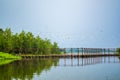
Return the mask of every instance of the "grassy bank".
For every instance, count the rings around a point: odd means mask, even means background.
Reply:
[[[10,54],[2,52],[0,52],[0,59],[21,59],[21,57],[19,56],[17,56]]]

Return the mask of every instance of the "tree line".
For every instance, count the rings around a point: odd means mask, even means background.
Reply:
[[[30,32],[25,32],[24,30],[19,33],[17,33],[13,34],[10,28],[6,28],[5,30],[1,29],[0,30],[0,52],[14,53],[19,54],[42,54],[40,55],[45,54],[59,54],[60,52],[59,53],[59,48],[56,42],[52,43],[49,39],[43,39],[38,35],[39,36],[35,36]]]

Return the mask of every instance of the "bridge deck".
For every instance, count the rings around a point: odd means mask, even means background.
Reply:
[[[80,54],[53,54],[51,55],[19,55],[23,58],[71,58],[84,57],[96,57],[109,56],[120,56],[120,55],[116,54],[86,54],[82,55]]]

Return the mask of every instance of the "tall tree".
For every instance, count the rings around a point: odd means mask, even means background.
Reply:
[[[0,50],[1,52],[4,48],[3,44],[4,46],[4,42],[3,38],[4,40],[3,35],[3,31],[0,27]]]
[[[33,53],[33,47],[34,43],[33,45],[34,41],[34,37],[32,33],[30,32],[29,31],[26,35],[26,39],[27,45],[26,44],[27,53]]]
[[[4,32],[2,28],[0,28],[0,33],[3,33]]]
[[[20,44],[19,40],[20,42],[19,37],[18,33],[17,33],[13,35],[13,42],[14,40],[13,45],[13,53],[18,53],[16,54],[20,53]]]
[[[19,45],[20,53],[25,53],[26,51],[27,41],[26,43],[27,39],[26,41],[26,36],[25,31],[22,31],[19,35]]]
[[[52,53],[55,54],[60,54],[59,48],[56,42],[54,42],[52,48]]]
[[[13,43],[12,37],[12,33],[10,28],[6,28],[3,35],[4,37],[4,48],[5,52],[11,52],[13,48],[12,42]]]

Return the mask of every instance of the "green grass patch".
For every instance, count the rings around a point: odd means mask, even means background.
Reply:
[[[19,56],[17,56],[10,54],[2,52],[0,52],[0,59],[15,59],[20,60],[22,58]]]
[[[10,59],[6,60],[4,59],[0,59],[0,65],[3,65],[8,64],[14,61],[16,60]]]

